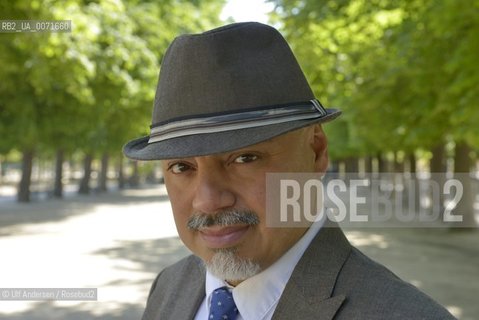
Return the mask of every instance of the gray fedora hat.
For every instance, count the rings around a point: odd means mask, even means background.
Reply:
[[[280,33],[272,27],[259,23],[249,22],[228,25],[199,34],[181,35],[174,40],[167,50],[163,59],[155,98],[150,135],[130,141],[124,147],[124,154],[131,159],[144,160],[182,158],[207,155],[231,151],[268,140],[282,134],[316,123],[322,123],[338,117],[341,112],[335,109],[325,109],[314,96],[308,83],[290,48]]]

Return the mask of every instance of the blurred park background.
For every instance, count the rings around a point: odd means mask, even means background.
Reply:
[[[139,316],[150,282],[160,267],[186,253],[176,237],[158,163],[140,163],[125,159],[121,151],[123,144],[130,139],[149,134],[150,117],[162,57],[168,45],[177,34],[199,32],[236,21],[256,20],[276,26],[288,40],[318,99],[327,107],[336,107],[344,112],[339,119],[325,126],[328,137],[332,171],[340,172],[392,172],[399,173],[436,172],[467,175],[471,178],[464,186],[464,200],[460,203],[468,225],[477,224],[479,161],[479,0],[464,0],[221,0],[16,0],[0,2],[0,20],[72,20],[72,32],[0,33],[0,248],[1,262],[37,264],[24,255],[65,240],[65,247],[46,256],[54,260],[65,254],[67,260],[79,257],[70,249],[78,240],[77,227],[97,238],[85,250],[120,263],[120,270],[130,270],[111,277],[111,288],[132,288],[120,280],[130,277],[137,287],[118,302],[131,308],[112,307],[99,313],[75,310],[52,315],[52,304],[38,304],[30,310],[9,304],[11,310],[22,310],[17,317],[11,312],[5,319],[134,319]],[[411,231],[391,234],[362,230],[349,233],[350,239],[404,277],[425,290],[464,319],[474,319],[479,311],[470,297],[479,293],[478,231],[462,228],[461,233],[428,229],[426,240]],[[20,282],[11,274],[23,270],[3,264],[0,268],[0,288],[10,277],[10,287],[52,286],[70,283],[61,276],[55,281],[39,282],[39,274]],[[419,261],[429,253],[438,260],[426,258],[421,280],[416,278],[413,265],[405,262],[407,251]],[[447,294],[453,284],[441,281],[452,274],[463,274],[455,286],[467,287],[463,298],[456,296],[457,291]],[[115,268],[96,259],[75,264],[97,266],[102,272],[100,278]],[[392,259],[381,250],[396,246],[406,254]],[[127,264],[139,263],[143,273],[133,275]],[[440,264],[444,269],[428,274],[429,268]],[[452,296],[456,297],[456,303],[447,303]],[[107,230],[118,230],[112,237]],[[0,301],[0,313],[6,302]]]

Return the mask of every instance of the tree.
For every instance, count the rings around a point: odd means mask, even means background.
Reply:
[[[33,158],[39,142],[39,126],[37,120],[41,116],[39,99],[41,92],[35,86],[32,80],[36,63],[42,59],[40,48],[49,36],[41,33],[16,34],[5,34],[0,37],[0,60],[2,64],[0,71],[0,77],[7,80],[0,85],[0,118],[1,122],[0,133],[4,138],[0,143],[0,150],[5,153],[13,149],[17,149],[23,154],[22,167],[22,176],[18,188],[18,201],[25,202],[30,201],[30,186]],[[0,5],[1,18],[6,17],[10,19],[28,19],[32,16],[38,16],[51,17],[43,8],[31,6],[27,1],[19,1],[15,3],[4,3]]]
[[[30,173],[34,155],[56,154],[57,163],[55,190],[55,196],[61,196],[62,166],[64,156],[79,150],[85,152],[87,163],[100,154],[106,160],[109,153],[117,153],[128,139],[143,134],[147,134],[148,122],[161,55],[175,34],[196,31],[201,27],[217,23],[223,0],[197,1],[109,1],[105,0],[93,1],[70,0],[63,2],[45,0],[40,7],[36,2],[21,1],[0,3],[0,11],[3,17],[10,19],[42,19],[49,20],[69,18],[73,20],[73,33],[6,34],[1,36],[0,51],[0,76],[5,80],[0,85],[0,118],[1,122],[0,133],[4,138],[0,143],[0,153],[4,154],[16,148],[24,154],[24,167],[30,166],[29,170],[23,170],[24,176]],[[23,176],[19,194],[29,195],[30,177]],[[90,185],[84,180],[82,189]],[[91,168],[91,164],[85,163],[86,169]],[[29,196],[21,196],[27,202]]]
[[[475,149],[479,143],[479,114],[477,110],[479,95],[476,89],[479,79],[475,60],[479,49],[479,7],[464,1],[446,0],[438,1],[430,0],[394,1],[382,0],[362,1],[358,0],[318,1],[276,0],[275,21],[281,24],[283,32],[291,44],[316,94],[326,105],[339,107],[344,111],[343,122],[334,122],[324,127],[333,133],[329,136],[331,155],[342,158],[357,155],[403,151],[408,155],[419,149],[431,150],[451,138],[461,144],[464,140]]]
[[[478,101],[477,90],[473,89],[479,81],[474,62],[479,44],[478,8],[461,1],[445,0],[384,1],[380,0],[366,1],[349,0],[335,1],[307,1],[280,0],[271,2],[277,3],[276,18],[283,26],[283,31],[292,45],[317,95],[329,105],[341,107],[344,111],[350,132],[354,132],[354,140],[345,144],[354,146],[351,151],[358,153],[391,150],[403,150],[409,153],[420,147],[430,149],[449,134],[467,136],[469,140],[478,140],[477,127],[478,113],[474,111]],[[344,141],[336,141],[337,148],[344,148]],[[333,135],[331,148],[335,154],[335,140]]]

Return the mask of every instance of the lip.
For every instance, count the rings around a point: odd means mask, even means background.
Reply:
[[[219,249],[220,248],[225,248],[233,246],[241,240],[248,230],[250,226],[248,225],[232,225],[234,226],[220,227],[217,226],[205,228],[200,230],[200,235],[203,240],[209,248]]]

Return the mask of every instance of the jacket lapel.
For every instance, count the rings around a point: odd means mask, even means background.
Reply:
[[[344,295],[332,296],[336,280],[342,267],[349,255],[351,250],[351,246],[336,223],[327,222],[312,241],[295,268],[287,284],[272,318],[273,320],[292,319],[312,319],[329,320],[333,319],[336,313],[346,298]]]

